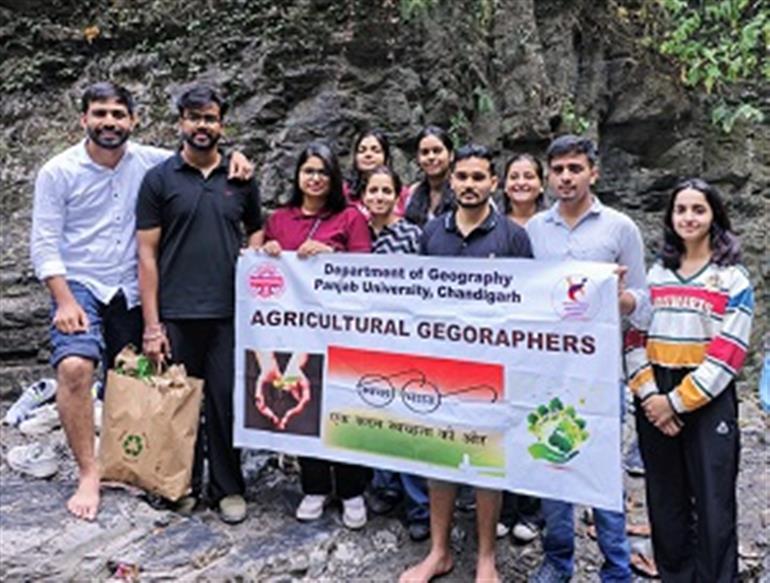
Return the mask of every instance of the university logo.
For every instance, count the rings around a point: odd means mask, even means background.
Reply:
[[[266,263],[255,267],[248,273],[248,284],[251,295],[257,298],[263,299],[267,299],[281,295],[285,288],[285,280],[279,269],[271,263]]]
[[[563,320],[589,320],[595,316],[599,307],[599,299],[597,287],[587,276],[580,274],[571,274],[561,279],[553,289],[551,296],[553,308]]]

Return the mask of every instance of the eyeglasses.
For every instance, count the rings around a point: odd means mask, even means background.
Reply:
[[[211,114],[206,114],[190,113],[183,116],[185,120],[186,120],[194,124],[198,124],[202,123],[206,125],[214,125],[219,124],[221,120],[219,116]]]
[[[311,178],[329,178],[329,172],[325,169],[319,169],[305,168],[301,170],[304,177]]]

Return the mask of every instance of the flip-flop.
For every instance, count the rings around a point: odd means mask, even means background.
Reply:
[[[630,564],[631,568],[636,574],[645,578],[654,579],[660,578],[660,576],[655,562],[653,558],[644,554],[637,552],[632,552],[630,558]]]

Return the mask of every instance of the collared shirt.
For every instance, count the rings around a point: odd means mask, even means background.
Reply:
[[[527,222],[526,229],[531,241],[535,259],[564,260],[568,259],[614,263],[628,267],[625,279],[626,290],[634,295],[636,306],[630,320],[633,324],[649,311],[649,305],[645,273],[643,241],[638,226],[626,215],[604,205],[594,195],[592,205],[580,219],[570,228],[559,213],[559,203],[536,215]]]
[[[248,235],[262,227],[259,194],[255,180],[228,180],[229,156],[222,155],[219,163],[206,177],[199,169],[188,164],[178,152],[172,158],[148,171],[139,191],[136,213],[136,229],[141,230],[160,228],[161,234],[158,262],[159,270],[159,311],[162,319],[226,318],[233,316],[235,300],[234,282],[236,262],[241,248],[245,242],[243,226]]]
[[[337,252],[356,252],[367,253],[371,251],[371,240],[368,225],[362,214],[353,206],[346,207],[343,211],[336,213],[323,212],[318,215],[305,215],[299,207],[289,207],[278,208],[267,220],[265,230],[265,241],[276,240],[285,251],[296,251],[306,240],[311,239],[330,246]]]
[[[372,252],[381,254],[398,253],[415,254],[419,252],[419,246],[422,229],[402,218],[390,225],[387,225],[382,228],[379,234],[375,234],[372,229],[372,237],[373,241]]]
[[[427,255],[471,257],[533,257],[529,239],[525,230],[501,214],[490,205],[490,212],[483,222],[465,237],[459,230],[456,221],[456,211],[450,211],[432,220],[425,226],[421,240],[420,254]]]
[[[130,308],[138,304],[137,259],[135,232],[135,207],[140,184],[147,170],[173,155],[169,150],[128,142],[123,156],[115,168],[107,168],[96,163],[87,153],[84,140],[51,159],[42,168],[36,178],[31,237],[31,258],[37,277],[42,281],[53,276],[62,276],[83,284],[103,303],[107,303],[119,291],[123,291]]]

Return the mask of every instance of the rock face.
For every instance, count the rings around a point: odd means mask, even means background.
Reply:
[[[310,139],[326,138],[346,160],[355,134],[366,126],[385,127],[393,142],[395,164],[405,177],[415,177],[414,136],[426,122],[445,126],[461,141],[469,139],[495,147],[502,159],[514,150],[540,154],[553,136],[581,125],[600,143],[602,179],[596,190],[605,202],[629,213],[641,225],[651,256],[660,235],[660,214],[671,186],[684,176],[700,175],[717,184],[729,200],[735,227],[741,235],[759,299],[758,315],[767,304],[766,220],[770,188],[770,134],[766,127],[739,128],[726,137],[709,125],[700,97],[681,88],[674,68],[640,47],[634,28],[618,16],[615,3],[553,0],[463,0],[459,2],[331,0],[184,2],[180,0],[12,2],[0,2],[1,89],[0,198],[3,213],[0,324],[0,391],[6,392],[46,370],[48,297],[31,272],[27,248],[34,174],[44,161],[79,139],[78,99],[86,84],[106,77],[127,85],[139,100],[141,123],[135,137],[148,143],[174,145],[177,139],[171,102],[183,83],[203,79],[222,88],[233,105],[228,121],[228,139],[256,161],[265,203],[273,207],[288,190],[296,152]],[[768,320],[763,313],[755,327],[755,348]],[[759,357],[755,351],[748,374],[753,380]]]

